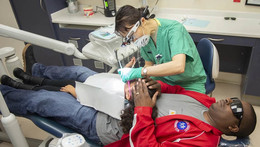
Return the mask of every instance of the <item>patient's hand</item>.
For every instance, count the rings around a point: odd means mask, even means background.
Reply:
[[[161,93],[161,86],[157,81],[150,78],[145,78],[144,81],[145,79],[146,86],[150,89],[156,89],[157,92],[158,90],[158,94],[160,97]]]
[[[74,96],[76,99],[77,97],[76,92],[74,87],[71,85],[66,85],[65,87],[61,87],[60,91],[67,92]]]
[[[125,67],[126,68],[132,68],[133,64],[134,66],[136,62],[136,58],[134,57],[132,57],[131,61],[126,64]]]
[[[152,100],[148,92],[148,89],[146,85],[144,80],[138,79],[138,83],[137,81],[136,84],[133,88],[134,102],[136,107],[140,106],[143,107],[151,107],[153,108],[155,106],[158,94],[159,94],[158,91],[153,95]]]

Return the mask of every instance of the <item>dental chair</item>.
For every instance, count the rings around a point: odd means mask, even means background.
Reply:
[[[74,44],[68,43],[63,42],[49,38],[25,31],[14,28],[0,24],[0,36],[17,39],[25,42],[47,48],[63,54],[76,56],[74,57],[85,60],[88,59],[94,59],[103,62],[108,65],[112,67],[109,72],[114,72],[119,67],[119,63],[123,63],[129,61],[131,56],[137,56],[137,61],[139,60],[138,53],[139,55],[138,49],[133,45],[121,47],[122,41],[120,37],[116,36],[110,36],[107,33],[111,31],[106,28],[105,29],[101,29],[94,33],[90,33],[89,37],[92,43],[88,43],[82,50],[82,53],[78,51]],[[21,116],[27,118],[31,120],[37,126],[50,134],[54,137],[60,138],[65,133],[76,133],[76,132],[57,123],[47,118],[40,117],[39,115],[34,114],[32,115]],[[15,67],[21,67],[21,64],[12,64],[9,68],[2,62],[6,61],[5,57],[1,57],[0,68],[0,76],[4,74],[9,75],[13,78],[12,72]],[[20,134],[18,137],[14,137],[16,133],[13,128],[8,135],[13,145],[16,146],[27,147],[26,143],[22,144],[19,144],[20,140],[23,140],[23,142],[26,142],[23,135],[22,135],[21,131],[16,131]],[[14,54],[15,52],[13,48],[8,48],[7,53],[2,55],[10,58],[10,55],[15,56]],[[86,142],[92,147],[96,147],[101,145],[95,144],[89,140],[85,137]],[[9,111],[6,105],[1,110],[1,112],[5,111]],[[20,130],[19,126],[16,125],[16,130]],[[13,127],[7,127],[6,130],[7,130]],[[111,29],[111,26],[107,28]],[[9,116],[9,112],[8,114],[5,116]],[[3,103],[5,101],[2,99]],[[18,122],[14,120],[12,121]],[[22,138],[24,139],[17,139]]]
[[[14,28],[10,27],[0,24],[0,36],[17,39],[22,41],[50,49],[55,51],[61,53],[68,55],[72,55],[80,59],[89,59],[84,55],[80,52],[78,50],[75,45],[70,43],[66,43],[56,40],[35,34]],[[14,147],[27,147],[29,146],[14,115],[9,110],[0,91],[0,109],[2,114],[1,121],[6,132],[10,140]],[[59,138],[63,136],[64,133],[78,133],[57,123],[47,118],[41,117],[35,114],[31,115],[21,116],[31,120],[37,126],[47,132],[51,134],[49,142],[55,137]],[[15,54],[14,48],[7,47],[1,49],[0,58],[0,77],[4,74],[14,77],[12,74],[13,69],[16,67],[21,67],[21,62],[20,64],[16,61],[20,62]],[[93,143],[85,137],[86,142],[92,147],[101,146]],[[43,144],[42,146],[46,146],[48,144]]]
[[[0,36],[8,37],[16,39],[23,41],[43,47],[68,55],[73,55],[81,59],[89,59],[85,55],[78,51],[74,45],[70,43],[66,43],[45,37],[10,27],[0,24]],[[8,107],[7,107],[0,91],[0,109],[2,113],[3,117],[1,119],[3,125],[14,147],[29,147],[22,133],[18,123],[13,114],[10,113]],[[71,129],[67,128],[47,118],[45,118],[35,114],[31,115],[22,116],[31,120],[37,126],[43,130],[49,133],[54,137],[60,138],[65,133],[76,133]],[[221,139],[219,146],[223,147],[230,146],[245,146],[249,144],[249,138],[238,139],[230,141],[222,138]],[[207,39],[202,39],[198,45],[198,49],[202,59],[204,55],[203,50],[208,50],[210,47],[211,53],[206,53],[206,56],[211,55],[212,57],[212,51],[216,49],[212,43]],[[117,54],[118,55],[117,59],[122,60],[128,57],[125,55],[134,54],[137,50],[134,48],[130,48],[128,53],[126,54],[123,52],[125,48],[121,48]],[[117,65],[116,54],[113,54],[113,48],[106,52],[109,53],[110,57],[115,57],[114,59],[110,58],[106,61],[113,61],[108,63],[116,68]],[[8,72],[13,70],[7,70],[4,64],[0,64],[0,75],[4,70],[4,74],[8,74]],[[96,147],[101,145],[95,144],[89,140],[85,137],[86,142],[92,147]],[[216,77],[208,72],[207,75],[209,78],[211,84],[212,82],[212,78]],[[104,60],[104,58],[98,58],[107,54],[99,54],[101,55],[96,55],[96,59]],[[92,52],[92,50],[86,47],[84,53]],[[207,69],[210,73],[212,69],[211,64]],[[11,68],[15,68],[15,64],[11,64]],[[203,62],[204,68],[206,68],[206,64],[204,65],[205,60]],[[212,91],[211,87],[210,90],[208,92]],[[8,53],[7,56],[11,56]],[[111,72],[115,70],[114,68]]]
[[[207,76],[207,79],[205,84],[206,94],[210,94],[211,97],[212,95],[212,93],[215,88],[215,80],[218,76],[219,72],[219,57],[218,52],[215,46],[210,40],[206,38],[203,38],[198,42],[197,47],[198,51],[205,71]],[[219,147],[245,147],[249,145],[250,144],[250,140],[249,137],[233,139],[233,140],[224,139],[222,136],[219,145]]]
[[[57,138],[59,138],[63,137],[63,134],[68,133],[78,133],[69,128],[67,128],[62,125],[61,125],[54,121],[47,118],[45,118],[35,114],[32,115],[30,115],[22,116],[31,120],[36,126],[52,135],[53,136]],[[84,137],[86,141],[89,146],[90,147],[100,147],[100,145],[94,143],[85,137]],[[50,139],[50,140],[51,141],[53,138]]]
[[[212,93],[215,88],[215,83],[214,78],[215,80],[218,76],[219,72],[219,57],[218,52],[216,48],[212,42],[206,38],[202,38],[198,43],[197,45],[197,49],[199,53],[207,78],[205,85],[206,93],[212,95]]]

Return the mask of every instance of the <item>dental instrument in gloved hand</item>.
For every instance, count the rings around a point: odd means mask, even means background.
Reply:
[[[142,74],[141,76],[142,68],[143,67],[138,67],[140,68],[123,68],[118,70],[119,75],[120,75],[123,82],[126,83],[127,81],[139,78],[143,78]]]

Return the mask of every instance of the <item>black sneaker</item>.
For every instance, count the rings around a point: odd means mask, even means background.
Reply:
[[[29,73],[25,72],[20,68],[19,69],[18,67],[13,70],[13,75],[18,78],[22,80],[24,82],[22,83],[33,85],[41,85],[44,79],[45,78],[35,77],[31,76]]]
[[[24,84],[16,81],[9,77],[10,76],[4,75],[1,77],[1,83],[2,85],[6,85],[17,89],[20,89],[33,90],[36,86]]]
[[[27,83],[25,82],[29,80],[31,75],[28,73],[24,72],[24,70],[20,68],[16,67],[18,68],[16,68],[13,70],[13,74],[15,77],[20,79],[23,80],[24,83]]]
[[[9,86],[14,88],[18,88],[22,83],[18,82],[14,80],[10,77],[6,75],[3,75],[1,78],[1,84]]]
[[[33,48],[31,44],[26,44],[26,46],[24,48],[22,53],[24,66],[24,71],[30,74],[32,74],[32,67],[35,62],[36,64],[35,56],[34,58]]]

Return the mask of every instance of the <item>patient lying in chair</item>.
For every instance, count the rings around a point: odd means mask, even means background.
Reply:
[[[130,86],[131,92],[125,95],[130,96],[129,103],[124,111],[122,111],[121,120],[116,119],[106,114],[89,107],[81,105],[72,95],[66,92],[35,89],[31,90],[17,89],[12,87],[4,82],[0,85],[0,89],[11,112],[21,115],[36,113],[41,116],[50,118],[65,126],[74,130],[96,143],[101,145],[116,146],[130,146],[131,143],[136,146],[141,145],[146,146],[150,145],[167,146],[173,145],[178,146],[217,146],[222,133],[241,137],[247,136],[252,133],[256,125],[256,116],[253,107],[249,104],[236,98],[229,98],[215,102],[215,99],[203,94],[186,90],[179,86],[172,86],[159,81],[148,80],[144,81],[139,79]],[[45,66],[36,62],[32,67],[32,75],[47,79],[57,80],[66,79],[83,82],[90,76],[97,74],[85,67],[73,66],[67,67],[49,66]],[[151,96],[148,93],[148,89],[156,89],[157,92]],[[158,100],[159,91],[170,94],[162,94]],[[125,92],[130,91],[127,85]],[[38,84],[39,87],[44,85]],[[23,79],[24,83],[27,80]],[[158,109],[156,111],[155,105]]]

